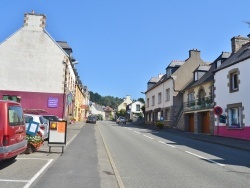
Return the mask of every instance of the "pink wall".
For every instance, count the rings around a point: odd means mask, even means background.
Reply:
[[[214,131],[214,135],[222,136],[227,137],[237,138],[241,139],[250,140],[250,126],[247,126],[242,129],[230,129],[226,126],[220,126],[219,125],[219,129],[217,129],[218,127],[216,126],[215,125]]]
[[[57,115],[58,117],[63,118],[63,108],[64,100],[63,102],[64,94],[46,93],[31,92],[13,91],[8,91],[0,90],[0,98],[2,99],[4,94],[21,96],[21,104],[23,107],[23,109],[41,109],[45,110],[49,114]],[[58,107],[56,108],[49,108],[48,105],[48,98],[51,98],[49,97],[58,98]]]

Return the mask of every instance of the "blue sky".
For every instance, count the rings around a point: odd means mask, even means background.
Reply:
[[[84,85],[87,85],[90,91],[98,93],[103,96],[112,96],[122,98],[129,94],[133,100],[144,96],[141,92],[146,91],[147,83],[151,77],[157,76],[160,73],[165,73],[165,69],[172,60],[184,60],[188,58],[189,50],[198,48],[201,52],[201,57],[204,61],[212,62],[219,56],[222,51],[231,52],[231,38],[240,35],[245,36],[250,34],[250,27],[243,21],[250,21],[250,15],[249,13],[250,1],[248,0],[161,0],[61,0],[2,0],[0,3],[0,19],[1,23],[0,36],[0,43],[24,25],[23,24],[24,14],[33,11],[39,14],[45,14],[47,18],[47,25],[46,29],[53,38],[58,41],[67,41],[73,50],[73,55],[78,62],[77,68],[81,79]]]

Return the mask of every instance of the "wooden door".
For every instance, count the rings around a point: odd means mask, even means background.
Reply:
[[[202,115],[202,133],[210,134],[210,113],[208,112],[203,112]]]
[[[189,115],[189,132],[194,132],[194,114],[192,113],[190,114]]]

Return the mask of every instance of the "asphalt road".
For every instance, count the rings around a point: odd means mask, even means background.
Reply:
[[[128,125],[118,125],[112,122],[100,122],[99,127],[121,178],[124,186],[128,188],[150,188],[155,187],[159,188],[164,187],[218,187],[250,187],[250,153],[246,151],[230,148],[219,145],[182,137],[155,130],[149,130],[127,124]]]
[[[157,130],[152,130],[131,124],[119,125],[109,121],[98,121],[97,124],[87,124],[79,122],[79,124],[69,125],[67,135],[67,143],[64,153],[61,155],[61,148],[52,148],[52,152],[48,153],[49,148],[46,144],[38,151],[29,155],[24,154],[17,157],[16,161],[10,164],[0,163],[0,188],[18,188],[22,187],[27,188],[31,187],[38,188],[100,188],[137,188],[186,187],[190,188],[201,187],[221,187],[250,187],[250,152],[221,145],[202,141],[169,132]]]

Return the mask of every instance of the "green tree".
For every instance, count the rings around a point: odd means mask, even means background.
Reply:
[[[121,109],[118,113],[118,116],[124,116],[125,118],[126,114],[126,110],[125,109]]]
[[[98,94],[99,93],[95,93],[91,91],[89,92],[90,94],[90,101],[94,102],[103,106],[108,106],[114,109],[116,109],[120,103],[121,104],[123,101],[123,99],[117,97],[109,96],[104,96],[104,97]]]
[[[143,112],[145,118],[145,106],[144,104],[141,108],[141,109]]]
[[[143,102],[141,103],[145,104],[145,102],[144,98],[138,98],[138,101]]]

